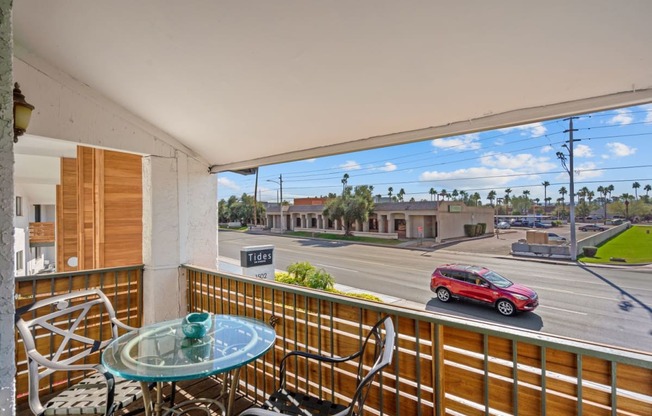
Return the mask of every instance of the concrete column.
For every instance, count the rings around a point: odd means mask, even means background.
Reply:
[[[340,228],[339,220],[338,219],[334,219],[336,220],[333,220],[333,229],[335,230],[339,230]]]
[[[181,153],[177,153],[176,157],[143,157],[143,256],[145,267],[143,282],[144,288],[144,323],[157,322],[182,316],[186,314],[185,281],[179,274],[178,269],[179,264],[191,264],[215,269],[217,260],[217,228],[215,212],[217,195],[216,175],[209,175],[205,166]]]
[[[412,227],[412,216],[406,213],[405,215],[406,221],[406,238],[408,239],[413,238]]]
[[[386,221],[387,217],[388,216],[380,214],[382,215],[378,215],[378,229],[379,233],[386,233]]]
[[[394,218],[394,214],[388,214],[387,219],[388,217],[388,233],[394,233],[395,231],[395,225]]]
[[[317,225],[316,223],[317,229],[323,229],[323,216],[321,214],[317,214]]]
[[[301,228],[307,228],[307,215],[303,214],[300,214],[301,222]]]
[[[14,300],[15,287],[14,268],[14,229],[13,224],[15,200],[14,195],[14,177],[13,168],[14,164],[13,141],[13,105],[12,60],[13,52],[11,18],[13,0],[0,0],[0,75],[0,133],[0,317],[0,414],[12,416],[15,412],[15,371],[14,315],[15,311]],[[21,84],[21,89],[29,102],[29,92],[30,86]]]
[[[369,220],[365,221],[364,221],[362,225],[362,231],[367,232],[369,232],[370,231]]]

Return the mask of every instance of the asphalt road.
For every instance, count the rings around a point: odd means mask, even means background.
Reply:
[[[274,235],[219,231],[219,255],[238,260],[241,247],[268,244],[275,245],[275,268],[284,269],[293,262],[306,261],[329,272],[338,283],[401,298],[397,305],[508,325],[525,329],[618,347],[652,353],[652,267],[587,267],[570,263],[533,261],[502,256],[496,246],[505,245],[505,240],[486,239],[466,245],[462,243],[436,250],[390,248],[313,239],[304,239]],[[436,299],[429,288],[430,275],[437,265],[456,262],[482,265],[495,270],[514,281],[527,285],[538,292],[541,305],[533,312],[505,318],[489,307],[464,301],[458,301],[444,304]]]

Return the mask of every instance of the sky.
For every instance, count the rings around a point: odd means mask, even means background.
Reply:
[[[563,152],[569,165],[567,144],[569,123],[564,118],[509,128],[451,137],[300,161],[259,167],[258,201],[276,202],[279,197],[279,176],[282,175],[284,200],[291,202],[293,198],[326,196],[329,192],[341,194],[343,174],[349,174],[348,186],[373,185],[375,195],[388,196],[388,188],[392,187],[395,196],[402,187],[405,192],[404,200],[432,200],[429,191],[432,187],[439,193],[444,189],[450,194],[454,189],[480,194],[483,204],[488,204],[487,195],[493,189],[499,198],[504,196],[507,188],[512,189],[511,197],[523,195],[523,190],[529,190],[531,199],[539,198],[543,204],[544,194],[543,181],[550,182],[547,192],[553,204],[560,196],[559,189],[565,187],[569,191],[569,176],[556,153]],[[648,104],[579,116],[574,121],[574,175],[576,191],[585,186],[599,197],[597,187],[612,185],[616,188],[611,195],[636,194],[631,184],[639,182],[638,196],[645,195],[644,187],[652,182],[652,104]],[[255,175],[245,176],[229,172],[218,174],[218,200],[254,193]]]

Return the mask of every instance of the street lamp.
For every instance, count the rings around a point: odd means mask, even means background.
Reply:
[[[282,175],[279,175],[279,179],[278,181],[269,179],[266,181],[269,182],[276,183],[280,188],[280,202],[281,206],[283,202],[282,184],[283,182]],[[278,196],[278,192],[277,195],[277,203],[279,203]]]

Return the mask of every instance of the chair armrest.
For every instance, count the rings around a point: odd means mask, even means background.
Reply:
[[[327,363],[331,363],[336,364],[345,362],[358,357],[362,353],[359,351],[349,356],[341,357],[332,357],[301,351],[291,351],[285,355],[281,361],[280,366],[280,387],[283,388],[285,387],[286,360],[294,356],[309,359],[313,359],[322,362]]]
[[[40,365],[50,370],[65,371],[98,371],[97,364],[67,364],[59,362],[55,362],[50,360],[35,350],[33,350],[28,353],[29,357],[35,361]]]
[[[279,414],[277,412],[260,408],[252,408],[254,407],[247,409],[240,413],[239,416],[278,416]]]
[[[116,318],[112,318],[111,320],[113,324],[114,324],[118,327],[130,332],[131,331],[138,329],[138,328],[130,326],[124,323]]]

